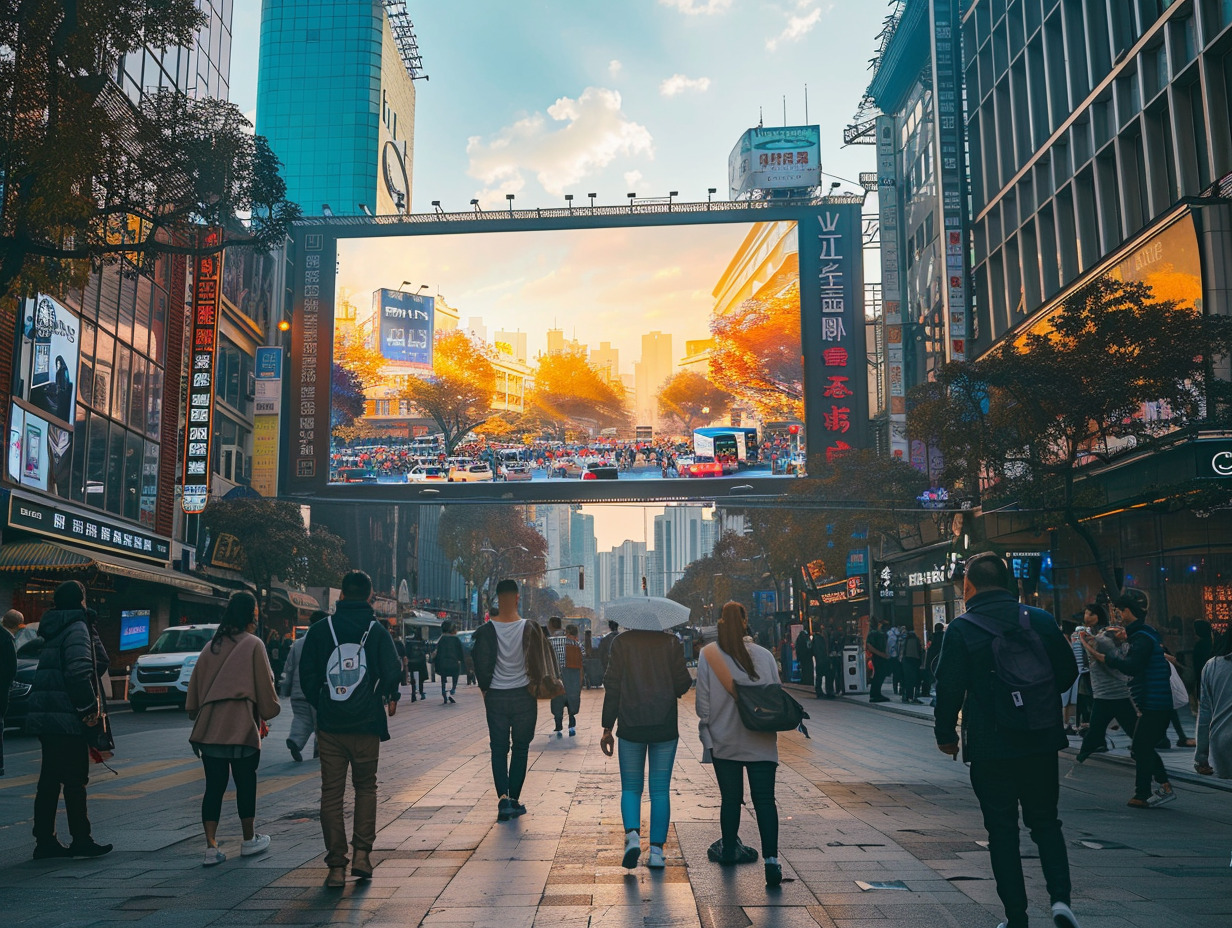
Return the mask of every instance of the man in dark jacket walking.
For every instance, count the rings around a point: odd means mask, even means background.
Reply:
[[[369,601],[373,590],[369,575],[355,569],[343,578],[340,597],[334,615],[312,626],[305,637],[299,670],[303,694],[316,708],[317,740],[321,766],[321,824],[327,851],[325,862],[329,869],[325,886],[340,889],[345,883],[348,844],[343,809],[348,766],[355,791],[351,873],[364,880],[372,876],[370,853],[376,837],[377,775],[380,742],[389,740],[387,717],[394,716],[399,696],[400,665],[386,625],[377,621]],[[329,665],[338,645],[362,643],[366,666],[364,677],[346,699],[332,698]]]
[[[112,851],[112,844],[100,845],[93,838],[87,813],[86,792],[89,771],[91,738],[100,725],[99,678],[107,669],[108,657],[93,627],[93,613],[85,609],[85,589],[78,581],[65,581],[53,593],[54,609],[43,615],[39,631],[45,641],[32,687],[26,730],[39,736],[42,750],[42,763],[35,797],[33,831],[36,842],[34,859],[62,857],[97,857]],[[60,844],[55,832],[57,808],[62,790],[72,843],[67,848]]]
[[[1021,606],[1008,589],[1011,579],[1003,559],[988,553],[968,560],[962,584],[968,612],[948,626],[937,670],[935,738],[941,752],[956,757],[960,749],[957,722],[962,711],[962,748],[989,836],[990,861],[999,896],[1008,918],[999,928],[1027,928],[1028,902],[1019,848],[1018,808],[1038,850],[1057,928],[1078,928],[1070,907],[1071,883],[1066,846],[1058,814],[1059,786],[1058,752],[1068,746],[1061,717],[1061,696],[1078,677],[1075,658],[1052,616],[1041,610]],[[1043,728],[1009,728],[998,724],[995,644],[1019,626],[1024,609],[1051,666],[1055,696],[1045,695],[1055,703],[1055,723]]]
[[[1170,669],[1159,632],[1146,622],[1150,599],[1144,591],[1127,587],[1112,605],[1120,614],[1123,628],[1109,627],[1110,636],[1117,641],[1129,641],[1126,654],[1106,653],[1084,640],[1084,646],[1091,659],[1130,677],[1130,691],[1139,715],[1133,734],[1131,753],[1135,762],[1135,793],[1127,805],[1138,809],[1153,808],[1176,799],[1168,773],[1155,747],[1164,738],[1173,712]],[[1156,793],[1151,792],[1152,778],[1161,786]]]
[[[16,676],[17,665],[15,639],[6,626],[0,628],[0,776],[4,776],[4,742],[3,738],[4,718],[8,711],[9,690]]]

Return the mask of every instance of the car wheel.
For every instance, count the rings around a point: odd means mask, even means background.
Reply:
[[[134,701],[130,703],[131,710],[135,713],[142,713],[146,711],[148,707],[146,705],[139,702]]]

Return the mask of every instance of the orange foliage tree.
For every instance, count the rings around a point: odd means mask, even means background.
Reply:
[[[443,435],[447,454],[451,455],[466,434],[484,423],[492,416],[492,401],[496,385],[496,373],[488,349],[461,330],[440,332],[435,339],[432,373],[425,377],[408,377],[402,395],[436,423]]]
[[[804,410],[803,364],[801,350],[800,296],[798,281],[770,297],[748,299],[733,311],[712,321],[711,328],[715,343],[710,356],[710,381],[750,407],[763,419],[803,419]]]
[[[679,371],[664,382],[658,394],[658,404],[660,415],[679,424],[685,432],[689,432],[725,415],[731,408],[732,398],[729,393],[712,383],[703,375],[695,371]]]
[[[623,386],[606,382],[589,364],[582,350],[541,356],[534,377],[534,386],[526,401],[527,416],[563,441],[569,429],[585,431],[627,425],[628,413]]]

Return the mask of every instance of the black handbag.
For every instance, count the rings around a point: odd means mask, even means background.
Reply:
[[[750,685],[735,683],[727,666],[715,653],[719,650],[717,644],[703,648],[704,657],[721,684],[733,697],[743,725],[751,731],[774,732],[798,730],[809,737],[803,721],[810,718],[804,707],[777,683]]]

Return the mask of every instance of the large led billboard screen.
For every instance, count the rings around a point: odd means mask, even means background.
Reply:
[[[514,484],[565,485],[578,480],[620,480],[629,499],[647,495],[646,481],[680,481],[678,493],[701,496],[724,492],[721,481],[804,475],[813,456],[861,446],[867,433],[858,210],[815,208],[734,210],[721,221],[630,214],[549,222],[490,219],[429,224],[342,221],[302,229],[291,369],[291,454],[287,474],[292,492],[317,492],[345,484],[428,485],[476,496],[508,492]]]

